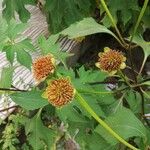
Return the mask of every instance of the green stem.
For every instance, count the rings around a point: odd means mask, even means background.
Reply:
[[[129,87],[131,87],[130,83],[129,82],[122,72],[121,70],[118,70],[119,75],[121,76]]]
[[[144,57],[144,59],[140,68],[140,70],[138,74],[138,78],[141,73],[143,69],[147,59],[147,57]]]
[[[77,99],[80,103],[87,111],[92,117],[93,115],[93,119],[94,117],[96,121],[100,123],[99,124],[103,127],[113,136],[119,141],[128,147],[133,150],[138,150],[138,149],[127,142],[115,132],[101,119],[99,117],[92,109],[86,102],[81,95],[77,92],[76,93]]]
[[[135,26],[131,37],[130,42],[131,43],[137,30],[141,20],[144,14],[148,4],[149,0],[145,0],[143,6],[141,10],[137,21]]]
[[[109,18],[117,33],[124,47],[126,47],[126,44],[121,34],[120,35],[120,31],[119,31],[113,18],[105,2],[105,0],[100,0],[101,3]]]
[[[142,88],[140,88],[143,94],[148,98],[150,98],[150,95],[145,92]]]
[[[88,94],[113,94],[115,92],[108,92],[110,91],[106,92],[102,92],[96,91],[92,91],[80,90],[80,94],[81,93],[85,94],[83,93]]]

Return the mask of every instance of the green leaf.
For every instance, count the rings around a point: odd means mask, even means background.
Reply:
[[[41,48],[43,54],[45,55],[50,53],[51,54],[56,58],[54,59],[56,59],[62,62],[65,67],[66,67],[66,58],[70,56],[71,56],[73,55],[66,52],[62,52],[61,49],[60,44],[58,43],[56,43],[58,36],[59,35],[53,35],[51,36],[50,37],[47,41],[46,38],[44,36],[40,36],[38,40],[39,47]]]
[[[127,102],[128,102],[129,105],[131,110],[135,113],[140,113],[141,109],[141,99],[139,93],[135,92],[131,90],[131,91],[128,92],[125,97]]]
[[[79,68],[78,73],[80,80],[80,82],[84,84],[86,83],[95,82],[99,82],[97,81],[101,82],[104,81],[105,77],[106,79],[106,74],[98,70],[95,71],[91,70],[85,70],[84,66],[83,66]]]
[[[11,95],[10,96],[15,103],[28,110],[32,110],[36,109],[41,108],[48,104],[48,101],[41,97],[42,93],[39,91],[31,91],[27,92],[18,92]]]
[[[73,107],[77,105],[75,105],[75,101],[74,99],[71,103],[66,105],[61,108],[57,108],[56,111],[56,113],[62,121],[66,122],[68,120],[76,122],[84,122],[84,120],[85,118],[80,114],[76,108],[77,107]]]
[[[116,150],[117,148],[116,147],[109,144],[108,144],[106,140],[104,139],[98,134],[94,132],[94,133],[87,135],[85,140],[86,142],[86,150]]]
[[[146,82],[141,83],[141,85],[146,85],[150,86],[150,81],[146,81]]]
[[[114,19],[116,23],[119,21],[118,14],[120,12],[121,17],[120,17],[123,22],[124,26],[132,17],[132,13],[135,11],[139,11],[139,8],[137,0],[125,0],[127,1],[121,0],[109,0],[108,2],[107,0],[107,5],[110,11],[110,12]],[[102,20],[105,26],[110,27],[111,25],[111,23],[109,17],[106,15],[103,20]]]
[[[25,130],[28,138],[27,139],[31,146],[32,146],[33,150],[42,150],[42,149],[44,150],[46,144],[47,150],[51,150],[55,143],[56,134],[52,129],[48,129],[47,127],[43,125],[40,114],[41,112],[40,110],[33,118],[29,120],[28,124],[25,126]]]
[[[22,65],[28,68],[29,69],[31,69],[32,59],[30,54],[29,53],[22,49],[18,49],[16,52],[17,52],[17,61]]]
[[[8,25],[7,24],[6,20],[2,19],[0,15],[0,52],[2,50],[5,45],[5,41],[6,42],[8,38],[7,39],[7,34],[6,33]]]
[[[111,115],[107,118],[105,120],[106,123],[119,135],[123,138],[127,140],[132,137],[139,137],[143,138],[144,141],[147,141],[146,133],[146,129],[140,120],[138,120],[135,116],[129,109],[123,108],[121,109],[120,109],[115,113]],[[98,127],[94,130],[103,137],[106,141],[112,145],[114,145],[118,143],[118,141],[107,132],[102,126],[98,125]]]
[[[1,51],[6,52],[6,56],[8,61],[12,64],[13,64],[15,55],[14,46],[15,45],[7,45],[9,46],[4,46],[3,50]]]
[[[85,36],[97,33],[106,33],[111,35],[119,41],[119,40],[116,35],[104,26],[97,23],[93,18],[89,17],[90,18],[85,18],[79,22],[77,22],[73,24],[66,29],[61,32],[61,34],[66,35],[70,36],[68,37],[72,39]]]
[[[14,68],[13,67],[9,67],[7,68],[3,68],[1,75],[0,82],[0,87],[3,88],[10,88],[12,83],[12,79],[13,73]]]
[[[23,40],[18,43],[16,43],[18,49],[23,49],[29,51],[29,50],[34,51],[35,51],[35,49],[32,43],[31,44],[31,39],[30,39],[27,38]]]
[[[80,20],[85,17],[90,15],[91,6],[94,5],[95,2],[93,2],[89,0],[64,0],[66,1],[58,0],[50,0],[52,1],[46,0],[45,7],[44,11],[45,10],[47,15],[47,19],[49,24],[50,31],[53,33],[56,33],[62,30],[67,27],[71,24],[79,20]],[[58,10],[60,11],[55,11]]]
[[[87,132],[93,129],[94,124],[93,120],[83,119],[83,121],[81,122],[76,122],[68,120],[67,123],[68,123],[68,127],[69,135],[70,133],[71,137],[75,137],[75,141],[78,143],[79,143],[81,149],[86,150],[84,149],[88,150],[86,149],[87,141],[86,142],[88,134]]]
[[[27,24],[25,23],[16,23],[16,21],[15,20],[11,20],[8,24],[7,33],[8,37],[12,40],[18,37],[21,33],[22,32],[27,28]]]
[[[150,54],[150,42],[145,41],[141,35],[136,35],[135,37],[134,35],[133,42],[140,46],[143,50],[145,55],[145,58],[143,59],[147,59],[147,58]]]
[[[150,15],[150,6],[147,6],[147,8],[143,17],[142,20],[144,22],[144,26],[145,28],[149,28],[150,26],[150,19],[149,21]]]
[[[29,3],[33,4],[36,2],[34,1],[33,3],[33,0],[4,0],[3,3],[3,7],[4,7],[3,11],[3,15],[7,20],[8,21],[9,21],[13,18],[15,17],[15,13],[16,11],[19,15],[19,19],[23,22],[27,22],[27,21],[30,17],[30,12],[25,8],[25,4],[31,4]]]

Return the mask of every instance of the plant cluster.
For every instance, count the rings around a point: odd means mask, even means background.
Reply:
[[[19,113],[16,119],[9,121],[2,135],[1,145],[2,149],[10,149],[14,148],[39,150],[48,149],[70,149],[103,150],[107,149],[114,150],[118,149],[147,150],[150,148],[150,121],[146,115],[149,111],[150,97],[150,77],[142,72],[150,54],[150,43],[144,39],[143,34],[149,25],[150,8],[148,0],[143,2],[135,0],[126,1],[122,0],[97,1],[85,0],[80,1],[68,0],[63,1],[61,0],[44,0],[42,4],[42,9],[46,15],[49,24],[54,34],[47,39],[43,36],[40,36],[37,42],[42,54],[38,59],[32,60],[28,50],[35,50],[29,39],[20,37],[20,33],[24,30],[25,24],[21,23],[18,24],[12,20],[7,22],[3,19],[0,23],[0,47],[1,51],[6,53],[7,58],[10,63],[9,67],[3,69],[1,74],[0,87],[1,94],[9,94],[12,100],[26,111],[23,113]],[[118,43],[122,47],[123,51],[109,47],[105,47],[98,55],[94,70],[89,70],[82,66],[78,68],[69,68],[66,63],[66,58],[73,55],[62,51],[59,43],[57,42],[60,36],[64,35],[81,43],[87,36],[98,33],[110,34]],[[12,87],[12,80],[13,72],[16,67],[14,62],[15,56],[19,63],[32,71],[36,84],[29,90],[22,90]],[[36,4],[35,0],[14,1],[4,0],[4,4],[3,16],[8,20],[14,16],[15,10],[19,15],[22,22],[27,21],[29,14],[24,6],[26,4]],[[140,47],[144,54],[144,58],[139,70],[136,70],[132,59],[132,51]],[[25,138],[22,143],[15,131],[22,127],[22,132]],[[107,85],[116,85],[108,91]],[[98,11],[99,15],[95,17],[94,8]],[[130,70],[132,77],[127,74],[125,70]]]

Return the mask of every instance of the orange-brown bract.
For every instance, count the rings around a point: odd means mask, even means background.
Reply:
[[[121,52],[107,48],[106,47],[103,53],[99,53],[99,58],[97,64],[96,62],[96,66],[102,70],[103,71],[107,72],[111,75],[115,74],[119,69],[124,69],[126,67],[125,63],[126,59],[127,58],[123,56],[122,52]]]
[[[54,106],[56,107],[60,107],[72,101],[73,97],[74,99],[75,90],[70,82],[71,81],[67,78],[61,78],[59,79],[58,79],[50,81],[50,82],[47,88],[46,89],[46,93],[49,103],[50,103]]]
[[[51,56],[53,55],[45,55],[47,56],[43,56],[39,58],[34,61],[32,67],[33,65],[33,74],[35,79],[39,82],[44,79],[50,74],[53,74],[55,69],[55,59]]]

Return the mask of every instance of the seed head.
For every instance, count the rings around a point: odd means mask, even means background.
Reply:
[[[123,56],[122,52],[121,52],[114,50],[113,50],[109,48],[105,48],[103,53],[100,53],[98,54],[99,58],[97,64],[96,62],[96,66],[102,70],[103,71],[107,72],[111,75],[115,74],[119,69],[124,69],[126,67],[125,60],[126,62],[126,57]]]
[[[46,78],[49,74],[53,74],[55,69],[55,60],[52,55],[48,54],[50,55],[43,56],[39,58],[33,62],[33,73],[34,77],[37,81],[41,81]]]
[[[46,90],[46,93],[48,100],[53,106],[60,107],[72,101],[73,97],[74,99],[75,90],[70,82],[71,81],[67,78],[62,78],[58,79],[50,81],[50,82]]]

